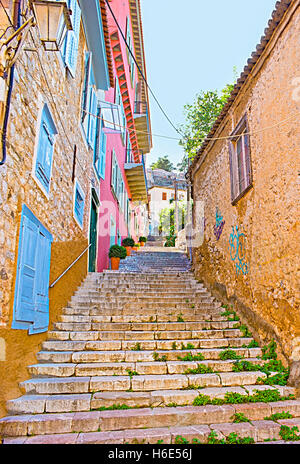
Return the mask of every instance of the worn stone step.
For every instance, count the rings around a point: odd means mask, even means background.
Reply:
[[[4,437],[24,437],[32,435],[42,435],[81,432],[129,430],[135,431],[139,429],[144,432],[154,427],[184,427],[194,425],[204,425],[209,427],[208,435],[213,430],[218,432],[219,437],[226,437],[232,432],[237,433],[241,437],[252,437],[258,442],[274,438],[279,439],[280,425],[287,425],[291,427],[300,423],[298,403],[297,408],[296,418],[275,421],[265,420],[264,417],[268,417],[279,409],[274,403],[256,403],[258,404],[228,405],[219,406],[211,405],[196,407],[192,406],[155,408],[144,408],[121,410],[93,411],[65,413],[55,413],[33,414],[14,416],[9,416],[0,420],[0,435]],[[234,414],[242,412],[240,406],[247,406],[247,417],[252,421],[245,423],[233,423]],[[282,401],[281,410],[286,412],[290,405]],[[180,432],[176,428],[176,433],[187,439],[189,437]]]
[[[86,320],[80,322],[79,316],[67,315],[62,315],[59,322],[66,323],[91,322],[93,325],[93,330],[106,331],[151,331],[155,332],[160,331],[178,331],[185,330],[189,331],[202,330],[235,328],[236,321],[213,321],[205,322],[207,321],[199,322],[163,322],[165,323],[157,322],[149,322],[145,323],[133,322],[104,322],[101,320],[102,316],[83,316]],[[178,315],[178,319],[182,319],[182,315]]]
[[[142,375],[187,374],[189,370],[196,370],[200,364],[210,367],[215,373],[219,372],[217,380],[216,375],[211,377],[215,386],[227,382],[231,385],[235,385],[236,378],[239,386],[244,379],[247,384],[251,378],[250,383],[255,383],[258,377],[265,377],[265,374],[259,372],[246,372],[237,373],[228,371],[228,367],[233,365],[228,363],[222,363],[222,361],[211,362],[211,361],[204,362],[188,361],[160,361],[156,362],[152,360],[135,362],[125,362],[125,351],[122,358],[115,362],[97,359],[98,352],[94,352],[92,356],[86,356],[85,353],[79,358],[80,362],[76,363],[76,356],[72,356],[73,362],[67,363],[44,363],[28,366],[28,370],[32,378],[64,377],[81,376],[127,375],[129,370]],[[221,375],[225,369],[226,375]],[[195,384],[198,385],[197,380],[195,376]],[[199,381],[203,378],[200,376]]]
[[[47,394],[86,393],[100,390],[107,391],[107,379],[113,378],[117,381],[124,378],[127,374],[129,381],[125,382],[126,390],[130,388],[134,391],[145,391],[160,390],[181,389],[196,385],[200,387],[241,386],[255,384],[258,377],[265,377],[264,373],[258,371],[252,372],[224,372],[216,374],[179,374],[175,373],[178,368],[178,364],[170,363],[142,363],[139,365],[132,363],[82,363],[75,367],[76,377],[57,377],[35,378],[19,383],[21,390],[28,394]],[[187,366],[197,368],[197,363],[188,363]],[[160,371],[159,374],[154,374],[153,371]],[[37,370],[36,365],[31,368]],[[129,377],[130,371],[134,373]],[[171,374],[165,372],[171,370]],[[135,369],[140,370],[140,374]]]

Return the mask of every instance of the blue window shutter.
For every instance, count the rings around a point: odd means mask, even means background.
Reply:
[[[51,247],[51,243],[42,230],[39,230],[38,239],[36,245],[38,259],[37,263],[36,289],[34,325],[29,327],[29,334],[45,332],[48,328],[49,322],[49,285],[50,269]]]
[[[103,180],[104,179],[105,179],[106,158],[106,149],[107,139],[106,135],[103,130],[103,123],[101,124],[100,143],[100,171],[99,173]]]
[[[115,245],[116,239],[116,223],[114,218],[111,214],[110,229],[110,246]]]
[[[75,76],[77,61],[78,49],[80,28],[81,10],[78,4],[78,0],[69,0],[68,3],[69,8],[72,12],[71,18],[73,29],[72,31],[68,31],[65,41],[65,46],[63,56],[66,64],[73,77]]]
[[[50,264],[50,259],[52,236],[37,219],[27,207],[23,205],[22,215],[21,219],[17,270],[14,305],[14,312],[12,326],[13,329],[29,329],[29,334],[43,332],[48,329],[49,319],[49,300],[48,295]],[[42,235],[43,240],[39,239]]]
[[[74,214],[81,227],[83,226],[84,212],[85,198],[82,190],[77,181],[76,182],[75,187],[74,210]]]
[[[82,99],[82,124],[87,137],[90,125],[90,108],[91,90],[92,88],[90,82],[91,82],[92,66],[92,55],[90,52],[86,52],[85,57],[85,76],[83,92]]]
[[[89,110],[90,116],[90,122],[88,132],[88,142],[90,146],[94,149],[95,147],[96,133],[97,113],[97,96],[95,91],[92,87],[90,94],[90,106]]]
[[[51,174],[52,163],[54,144],[54,135],[57,133],[52,119],[49,111],[47,105],[45,105],[42,112],[40,132],[38,145],[37,152],[36,165],[35,172],[36,176],[42,184],[48,193],[49,189]]]

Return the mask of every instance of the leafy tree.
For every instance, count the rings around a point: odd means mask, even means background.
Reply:
[[[202,144],[209,133],[213,125],[229,98],[235,84],[228,84],[219,93],[217,90],[211,91],[202,91],[196,95],[195,101],[191,104],[184,105],[184,111],[186,122],[180,129],[183,137],[178,144],[184,148],[185,154],[181,162],[176,167],[181,171],[186,171],[189,159],[192,161],[196,155]],[[234,77],[237,78],[237,72],[235,67],[234,70]]]
[[[157,161],[151,165],[151,168],[154,169],[162,169],[166,171],[171,172],[174,170],[174,166],[173,165],[169,160],[167,156],[166,155],[163,157],[159,157]]]
[[[170,235],[174,235],[175,221],[175,207],[174,202],[169,208],[165,208],[161,210],[160,214],[160,218],[159,229],[163,236]],[[185,227],[186,213],[186,202],[178,202],[178,221],[179,231]]]

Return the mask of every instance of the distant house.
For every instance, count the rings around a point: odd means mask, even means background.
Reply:
[[[188,175],[192,183],[193,195],[193,224],[195,233],[202,230],[204,234],[203,242],[193,246],[193,266],[197,277],[203,281],[215,296],[223,299],[224,303],[231,303],[238,309],[244,321],[258,334],[262,342],[267,342],[274,338],[282,355],[292,364],[300,361],[299,262],[299,186],[300,138],[299,120],[300,98],[300,62],[299,55],[300,19],[300,1],[284,1],[276,2],[276,8],[265,32],[235,86],[230,98],[190,167]]]
[[[149,236],[159,236],[159,224],[160,212],[164,209],[169,207],[175,199],[175,181],[177,186],[177,197],[178,201],[187,201],[187,184],[183,173],[170,172],[160,169],[153,169],[149,168],[147,171],[147,180],[150,216],[149,225]]]

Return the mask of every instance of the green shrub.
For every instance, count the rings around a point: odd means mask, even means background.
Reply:
[[[116,258],[125,259],[127,255],[127,252],[125,247],[117,245],[112,245],[109,250],[109,258],[116,257]]]
[[[122,239],[122,246],[125,247],[133,247],[135,243],[133,239],[129,237]]]
[[[143,242],[146,243],[147,242],[147,238],[143,236],[139,237],[139,242]]]

